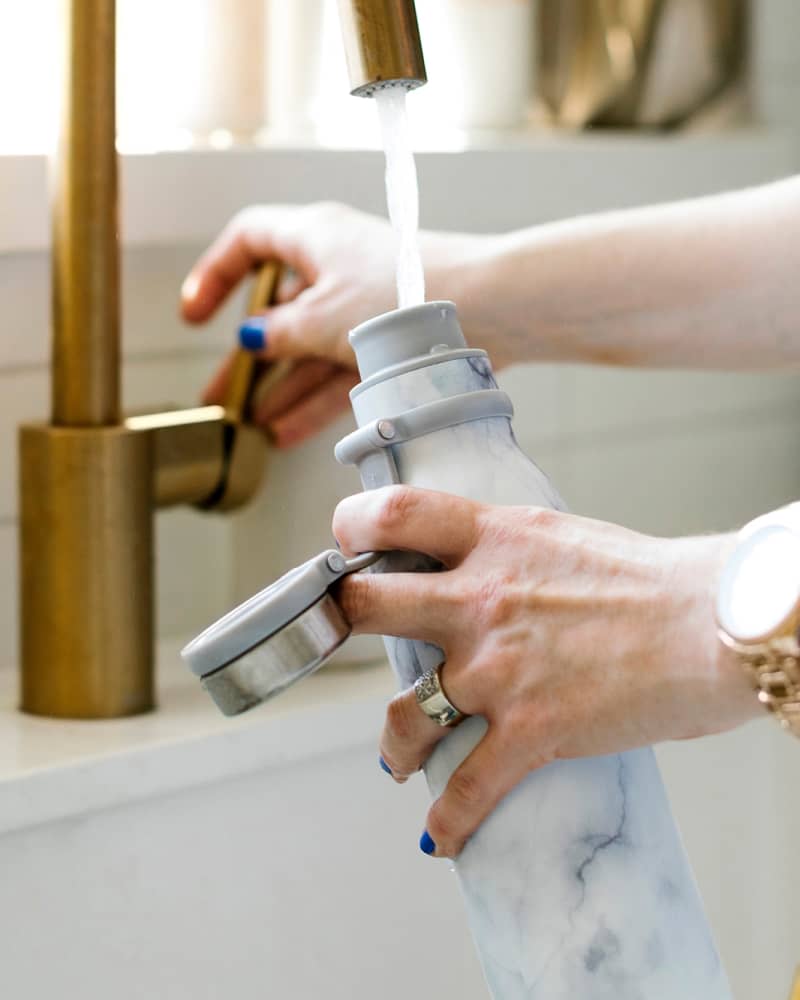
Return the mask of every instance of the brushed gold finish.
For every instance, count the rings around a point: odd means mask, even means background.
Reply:
[[[98,426],[118,424],[120,416],[119,364],[120,336],[117,157],[115,147],[115,0],[74,0],[64,3],[67,52],[65,60],[60,133],[53,173],[53,340],[52,423],[67,426]]]
[[[254,427],[247,425],[238,425],[225,422],[223,426],[223,467],[214,491],[204,499],[194,504],[206,511],[224,512],[236,510],[253,497],[261,481],[265,464],[265,443],[263,434]]]
[[[226,425],[225,410],[218,406],[207,406],[193,409],[169,411],[126,418],[124,425],[127,429],[139,433],[148,433],[152,440],[152,503],[159,509],[185,503],[201,505],[217,490],[222,473]]]
[[[247,315],[252,316],[261,312],[277,301],[278,288],[284,272],[283,263],[274,259],[265,261],[256,272],[248,298]]]
[[[259,362],[252,352],[240,349],[235,354],[223,403],[226,421],[223,451],[224,463],[218,487],[199,506],[209,510],[226,511],[238,508],[254,494],[263,475],[266,457],[262,433],[246,423],[250,405],[257,391],[260,399],[288,375],[295,363],[289,360],[266,364]],[[247,314],[251,316],[262,312],[275,302],[283,267],[278,261],[272,260],[263,264],[255,277],[247,307]]]
[[[748,644],[738,642],[721,629],[717,632],[723,645],[732,650],[745,670],[761,705],[774,716],[783,729],[800,739],[800,645],[797,638],[797,623],[795,619],[792,629],[785,634],[763,642]]]
[[[22,709],[30,713],[63,718],[107,718],[145,712],[153,707],[153,538],[150,476],[151,438],[119,427],[88,430],[29,425],[20,429],[20,490]]]
[[[795,975],[795,979],[789,999],[790,1000],[800,1000],[800,969],[799,967]]]
[[[402,82],[409,90],[423,85],[427,80],[414,0],[339,0],[339,9],[352,94],[359,96],[371,96],[387,82]]]
[[[259,377],[259,368],[256,357],[252,352],[240,348],[234,356],[228,382],[224,404],[228,419],[236,423],[241,423],[247,416],[246,409]],[[268,261],[259,270],[254,280],[248,301],[247,316],[257,315],[270,305],[275,299],[282,270],[281,265],[275,261]]]

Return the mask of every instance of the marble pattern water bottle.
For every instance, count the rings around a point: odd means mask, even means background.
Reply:
[[[504,1000],[731,1000],[731,994],[672,815],[652,750],[645,749],[599,758],[556,762],[530,774],[478,829],[456,862],[471,927],[492,997]],[[376,421],[397,421],[421,408],[447,399],[452,414],[466,398],[497,389],[488,358],[483,351],[467,349],[451,303],[431,303],[388,314],[358,328],[351,336],[363,380],[350,396],[362,440]],[[508,415],[474,418],[435,422],[426,432],[400,436],[382,450],[391,454],[384,480],[444,491],[494,504],[530,504],[563,509],[563,503],[543,472],[519,450]],[[433,796],[440,794],[452,772],[481,739],[487,724],[478,716],[465,721],[441,742],[425,769]],[[401,687],[409,687],[421,673],[442,661],[441,650],[425,643],[387,637],[386,648]],[[384,561],[383,569],[432,568],[424,558],[396,554]],[[379,485],[374,463],[359,462],[365,487]],[[420,929],[421,946],[435,948],[435,928]],[[337,451],[341,460],[353,460],[353,441],[346,438]]]

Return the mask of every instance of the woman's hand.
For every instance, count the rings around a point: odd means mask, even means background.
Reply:
[[[715,584],[731,535],[671,540],[647,537],[613,525],[540,508],[487,506],[445,494],[394,486],[351,497],[338,505],[333,530],[345,553],[393,549],[421,551],[444,563],[445,571],[431,574],[356,574],[342,581],[339,599],[355,631],[423,639],[441,646],[447,658],[440,675],[448,696],[463,713],[484,715],[489,727],[482,741],[452,776],[446,790],[430,810],[426,828],[440,856],[454,857],[492,809],[528,772],[558,758],[600,755],[671,739],[693,737],[730,728],[756,714],[755,699],[739,665],[717,640],[713,606]],[[421,767],[446,730],[423,714],[411,689],[390,703],[380,751],[396,780],[403,781]]]
[[[394,234],[386,221],[339,204],[327,203],[304,206],[252,206],[236,216],[193,267],[182,288],[182,315],[193,324],[207,320],[245,276],[266,259],[276,258],[292,269],[279,287],[277,305],[246,325],[242,343],[263,360],[293,359],[297,364],[278,389],[257,405],[252,419],[270,433],[280,447],[295,444],[321,429],[348,406],[347,392],[357,382],[354,357],[346,337],[357,324],[396,307]],[[431,299],[458,296],[458,276],[463,263],[475,256],[478,237],[425,233],[420,237]],[[204,402],[222,402],[230,364],[224,364],[206,389]]]

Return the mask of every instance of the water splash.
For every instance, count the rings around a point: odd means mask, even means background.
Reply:
[[[410,139],[406,105],[406,89],[400,85],[379,90],[375,95],[378,111],[386,160],[386,188],[389,216],[397,237],[397,283],[398,307],[403,308],[425,303],[424,274],[418,240],[419,216],[419,199],[416,167]]]

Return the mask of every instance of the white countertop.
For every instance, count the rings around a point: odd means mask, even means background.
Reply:
[[[61,721],[25,715],[17,710],[16,672],[0,671],[0,834],[46,822],[297,761],[339,749],[377,743],[385,705],[394,692],[394,680],[387,665],[326,668],[273,701],[232,720],[223,716],[179,660],[180,641],[159,643],[157,680],[158,710],[148,714],[112,721]]]

